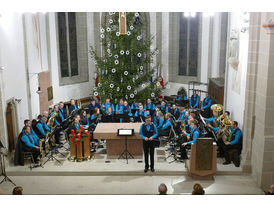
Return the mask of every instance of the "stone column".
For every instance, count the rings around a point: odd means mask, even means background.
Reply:
[[[274,13],[251,13],[250,20],[250,32],[249,51],[247,76],[246,95],[244,121],[244,125],[243,129],[244,139],[243,160],[242,165],[244,171],[251,171],[253,176],[258,184],[263,189],[267,189],[274,180],[274,101],[274,35],[268,35],[269,31],[261,27],[265,23],[271,18],[274,19]]]

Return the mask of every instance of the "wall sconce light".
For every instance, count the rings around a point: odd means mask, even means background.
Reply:
[[[21,99],[14,99],[18,104],[23,100]]]
[[[40,86],[38,86],[38,90],[36,92],[37,94],[41,94],[43,91],[42,92]]]

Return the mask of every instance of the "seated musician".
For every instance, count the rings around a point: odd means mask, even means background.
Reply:
[[[154,124],[158,130],[159,129],[162,128],[164,121],[164,116],[161,111],[156,111],[156,115],[154,119]]]
[[[101,112],[103,112],[103,114],[107,111],[108,107],[111,107],[112,111],[115,112],[115,109],[113,104],[111,103],[109,98],[107,98],[105,104],[104,102],[101,106]]]
[[[165,116],[165,121],[161,129],[160,127],[158,130],[158,136],[169,136],[170,131],[171,127],[171,121],[170,117],[171,119],[171,115],[170,113],[166,113]]]
[[[215,112],[213,112],[213,116],[209,118],[203,118],[206,123],[208,123],[213,124],[214,120],[215,122],[216,120]]]
[[[180,114],[179,110],[176,105],[177,104],[173,104],[171,110],[171,114],[175,117],[176,121],[178,119]]]
[[[183,93],[178,93],[178,95],[177,95],[175,100],[179,101],[186,100],[187,100],[187,98],[184,94],[183,96]]]
[[[128,118],[133,116],[133,115],[131,111],[131,107],[129,106],[127,101],[124,101],[124,113],[126,116],[126,122],[129,122],[131,120]]]
[[[73,123],[70,127],[70,132],[72,129],[76,132],[75,133],[80,129],[81,122],[80,124],[80,118],[81,120],[80,115],[76,115],[75,114]]]
[[[149,115],[152,115],[150,116],[154,115],[155,109],[156,109],[155,104],[152,103],[151,98],[150,100],[148,97],[147,102],[144,106],[144,110],[149,111]]]
[[[91,115],[90,119],[92,120],[96,119],[96,121],[94,125],[96,128],[97,123],[101,122],[102,115],[100,113],[100,109],[99,108],[95,108],[94,112],[95,113]]]
[[[49,126],[48,128],[46,121],[47,123],[47,118],[45,117],[41,117],[43,118],[39,119],[39,122],[38,120],[34,128],[34,129],[36,133],[40,139],[44,139],[46,136],[46,132],[50,132]]]
[[[50,117],[51,118],[53,118],[53,114],[54,115],[53,124],[53,125],[50,126],[53,127],[57,125],[57,126],[60,125],[61,121],[62,122],[60,117],[59,114],[59,109],[58,105],[54,105],[54,110],[51,112]],[[54,135],[55,133],[55,143],[57,144],[61,144],[60,139],[60,134],[61,130],[60,128],[56,130],[55,129]],[[51,124],[50,121],[50,118],[49,120],[48,124]]]
[[[64,107],[64,103],[62,102],[60,102],[58,108],[59,106],[58,113],[59,111],[59,116],[61,120],[62,123],[67,117],[67,113]]]
[[[89,120],[87,116],[87,114],[85,110],[82,110],[80,114],[80,124],[84,126],[83,127],[84,129],[88,129],[89,127]]]
[[[135,101],[134,104],[131,105],[131,109],[135,109],[138,110],[139,109],[139,105],[138,101]]]
[[[27,120],[24,120],[24,127],[28,126],[29,126],[31,130],[31,134],[34,136],[37,141],[39,141],[39,137],[37,135],[34,130],[34,126],[33,128],[31,121],[29,119],[25,119]],[[23,128],[21,132],[23,135],[25,131],[24,128]]]
[[[224,165],[230,164],[231,162],[229,155],[229,150],[233,149],[237,149],[239,151],[234,155],[237,155],[237,161],[240,161],[239,155],[241,154],[242,146],[242,138],[243,140],[242,132],[238,126],[238,122],[236,121],[234,121],[232,127],[229,127],[229,128],[231,131],[231,135],[228,141],[223,142],[221,138],[221,140],[223,143],[222,142],[221,147],[223,151],[225,159]]]
[[[48,111],[44,111],[42,116],[46,117],[47,118],[47,122],[48,122],[49,116],[49,112]]]
[[[190,120],[191,130],[190,134],[185,131],[183,131],[183,132],[186,137],[182,139],[183,144],[180,144],[181,158],[182,159],[188,159],[186,152],[186,148],[184,148],[188,145],[191,145],[192,143],[196,143],[196,139],[199,138],[200,134],[199,135],[198,122],[195,120]]]
[[[147,115],[147,113],[144,109],[142,104],[139,104],[139,110],[137,110],[135,114],[135,118],[137,121],[138,122],[145,122],[145,118]]]
[[[108,107],[107,110],[103,116],[104,118],[103,117],[103,122],[114,122],[114,113],[112,109],[112,107]]]
[[[24,152],[31,152],[33,156],[34,160],[34,163],[37,163],[38,161],[37,159],[40,154],[40,150],[39,143],[33,135],[32,135],[30,126],[25,126],[24,128],[24,132],[21,138],[21,141],[25,144],[22,144],[22,148]]]
[[[99,108],[100,110],[100,104],[96,103],[95,98],[94,100],[92,97],[91,102],[89,105],[88,110],[88,112],[91,116],[94,112],[95,108]]]
[[[71,112],[78,109],[77,105],[75,104],[75,100],[73,99],[71,99],[69,109],[69,114],[73,113]]]
[[[162,101],[161,104],[160,109],[161,111],[164,115],[169,112],[168,107],[169,106],[167,106],[165,101]]]
[[[184,107],[179,109],[179,114],[178,121],[180,121],[184,119],[186,113],[186,109]]]
[[[192,109],[196,109],[198,106],[200,102],[200,97],[197,93],[196,95],[196,90],[193,90],[193,95],[191,96],[189,104],[190,104],[190,108]]]
[[[115,109],[116,113],[117,114],[124,114],[124,103],[123,99],[120,99],[119,104],[116,105],[116,111]],[[124,120],[121,118],[117,120],[119,121],[117,122],[121,122]]]
[[[204,99],[201,104],[201,110],[202,116],[207,118],[209,117],[211,112],[211,108],[210,108],[212,104],[212,98],[207,94],[209,93],[206,93],[206,97]]]

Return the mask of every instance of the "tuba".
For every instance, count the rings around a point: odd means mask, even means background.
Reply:
[[[221,122],[221,127],[217,134],[217,138],[222,138],[223,142],[229,141],[231,135],[231,131],[229,130],[229,126],[232,126],[233,122],[231,119],[225,116],[224,117]]]

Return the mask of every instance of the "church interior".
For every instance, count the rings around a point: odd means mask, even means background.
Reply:
[[[274,183],[274,117],[274,13],[266,12],[23,12],[0,12],[0,143],[1,165],[0,190],[5,195],[11,194],[15,185],[23,187],[24,194],[90,194],[118,194],[123,195],[158,194],[161,183],[165,184],[167,194],[182,195],[191,194],[195,183],[200,183],[205,194],[225,194],[229,195],[242,194],[264,195]]]

